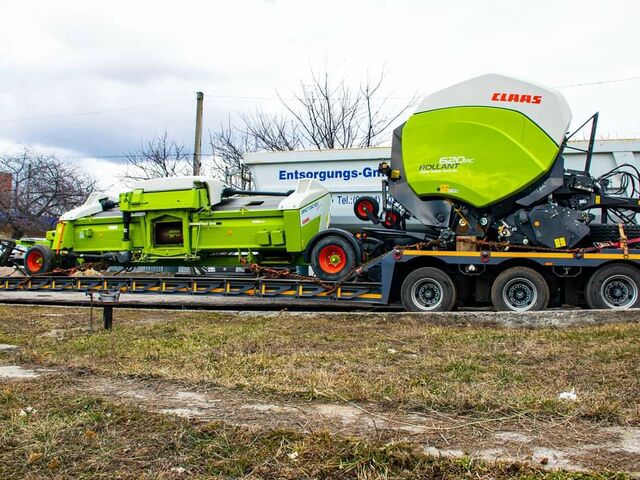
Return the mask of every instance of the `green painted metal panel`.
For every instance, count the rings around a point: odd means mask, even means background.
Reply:
[[[206,251],[228,251],[254,249],[267,249],[274,248],[273,242],[267,245],[261,245],[265,238],[265,231],[273,235],[274,232],[283,228],[282,217],[260,218],[249,219],[249,223],[246,218],[211,221],[201,220],[192,224],[191,228],[194,241],[193,250]],[[197,243],[194,242],[197,237]]]
[[[258,242],[260,246],[266,246],[270,245],[271,241],[271,239],[270,232],[265,230],[261,230],[257,232],[257,242]]]
[[[273,245],[277,246],[281,246],[285,245],[285,232],[282,230],[275,230],[271,232],[271,236]]]
[[[133,212],[142,211],[177,209],[197,209],[205,207],[209,207],[206,189],[202,188],[195,189],[157,192],[143,192],[140,190],[135,190],[120,194],[120,209],[123,211],[129,211]]]
[[[523,114],[512,110],[488,107],[457,107],[430,111],[413,115],[406,123],[402,131],[402,151],[404,174],[408,183],[419,197],[442,196],[462,201],[476,207],[483,207],[506,198],[532,184],[550,169],[559,151],[559,147],[539,127]]]
[[[73,221],[60,222],[55,231],[52,248],[57,249],[70,249],[79,253],[100,252],[100,253],[125,250],[123,243],[123,225],[121,217],[93,217],[89,216]],[[144,230],[141,224],[142,217],[133,217],[130,227],[131,244],[136,245],[141,245],[145,242],[143,236]],[[87,235],[88,230],[91,234]]]

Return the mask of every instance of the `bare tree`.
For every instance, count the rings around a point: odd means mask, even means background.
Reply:
[[[289,102],[280,97],[285,108],[295,120],[297,128],[302,134],[302,142],[305,147],[313,147],[321,149],[368,147],[381,143],[383,134],[387,134],[390,127],[417,100],[415,95],[400,107],[391,112],[387,106],[389,97],[382,97],[381,90],[385,76],[384,71],[373,81],[369,77],[357,88],[348,86],[343,78],[334,84],[326,68],[323,73],[318,74],[312,70],[310,83],[301,83],[301,91],[295,94],[295,101]]]
[[[398,119],[402,115],[417,101],[419,95],[415,94],[407,99],[400,106],[387,108],[389,101],[389,96],[385,97],[379,98],[379,93],[384,81],[385,74],[383,70],[375,81],[371,81],[367,78],[365,84],[360,87],[360,96],[364,104],[362,111],[364,117],[364,121],[360,121],[358,125],[359,132],[358,139],[358,146],[363,147],[367,147],[379,145],[383,141],[383,138]]]
[[[184,147],[168,137],[166,130],[162,135],[153,138],[145,143],[143,142],[138,150],[126,154],[125,158],[128,166],[126,171],[121,177],[125,182],[135,181],[174,176],[189,175],[191,171],[188,155]]]
[[[221,125],[219,132],[209,133],[214,162],[217,171],[243,172],[242,155],[249,152],[291,150],[300,148],[331,149],[375,146],[386,140],[390,129],[402,114],[415,103],[416,96],[409,98],[399,106],[389,106],[390,97],[381,94],[385,77],[384,70],[373,81],[369,77],[358,87],[349,86],[344,79],[333,81],[326,67],[320,75],[311,70],[311,82],[302,82],[299,91],[294,94],[293,100],[287,100],[278,94],[285,111],[285,116],[269,114],[257,109],[253,114],[243,114],[239,116],[241,126]]]
[[[270,115],[258,110],[251,114],[244,114],[239,117],[245,128],[234,128],[229,120],[227,125],[221,124],[220,129],[216,132],[209,131],[209,142],[212,153],[212,162],[214,169],[214,174],[223,179],[228,185],[244,189],[249,188],[251,181],[249,172],[242,160],[245,153],[259,151],[272,151],[293,150],[301,146],[301,139],[297,132],[295,124],[289,119],[275,115]]]
[[[299,127],[293,119],[277,115],[270,115],[261,110],[257,110],[251,114],[244,114],[240,116],[244,125],[243,133],[248,137],[248,142],[253,143],[255,150],[277,151],[294,150],[302,146],[303,142],[303,138],[299,135]]]
[[[0,170],[8,180],[5,184],[11,189],[0,194],[0,217],[4,232],[15,238],[27,235],[41,235],[52,226],[61,214],[81,204],[94,189],[96,181],[77,167],[63,163],[54,156],[44,155],[25,147],[19,155],[0,155]]]
[[[221,179],[231,186],[241,188],[245,188],[243,180],[246,167],[242,164],[243,154],[247,152],[255,151],[254,144],[250,143],[249,135],[245,132],[234,128],[229,120],[228,125],[221,124],[219,131],[213,133],[209,130],[209,142],[212,152],[213,175]]]

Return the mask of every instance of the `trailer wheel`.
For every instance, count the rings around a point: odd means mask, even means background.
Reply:
[[[368,196],[364,196],[357,199],[354,205],[354,213],[359,220],[365,221],[369,221],[369,212],[372,216],[377,217],[379,212],[379,204],[376,198]]]
[[[385,211],[384,218],[382,224],[385,228],[392,229],[396,229],[400,226],[401,217],[400,213],[394,209],[389,210]]]
[[[407,311],[416,312],[427,312],[450,311],[455,305],[457,298],[457,290],[455,284],[448,274],[436,268],[430,267],[425,267],[414,270],[406,277],[402,285],[401,296],[402,303]]]
[[[640,307],[640,272],[635,268],[629,265],[619,264],[611,264],[600,268],[593,274],[587,282],[585,290],[585,299],[588,306],[594,309],[623,309],[636,308]]]
[[[491,299],[494,307],[499,311],[512,311],[519,312],[544,310],[547,306],[549,301],[550,295],[548,284],[542,275],[531,268],[525,267],[511,267],[499,274],[493,283],[491,290]]]
[[[24,266],[28,274],[31,275],[39,274],[49,272],[51,269],[53,264],[54,254],[50,248],[42,245],[34,245],[27,250],[24,257]]]
[[[336,281],[341,279],[350,272],[354,270],[357,265],[357,254],[350,242],[338,235],[330,235],[319,240],[313,247],[310,260],[311,265],[317,277],[323,280],[332,281]]]

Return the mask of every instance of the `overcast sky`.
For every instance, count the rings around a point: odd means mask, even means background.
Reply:
[[[480,74],[492,72],[510,75],[561,88],[573,110],[575,126],[597,110],[601,111],[600,136],[615,138],[640,137],[640,65],[636,57],[639,2],[624,1],[479,1],[475,0],[353,1],[260,0],[155,2],[149,1],[0,1],[0,154],[20,144],[31,145],[85,165],[109,184],[119,169],[117,157],[165,130],[192,150],[196,91],[205,91],[205,129],[214,129],[236,112],[277,109],[276,91],[287,97],[312,68],[322,68],[326,62],[336,75],[348,77],[355,85],[369,72],[387,71],[386,92],[395,98],[428,93]],[[571,86],[605,81],[597,85]]]

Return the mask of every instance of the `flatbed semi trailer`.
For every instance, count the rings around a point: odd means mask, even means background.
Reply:
[[[64,214],[56,228],[40,240],[0,241],[0,265],[21,266],[33,278],[5,279],[5,289],[150,293],[187,293],[195,295],[239,295],[266,297],[312,298],[329,301],[362,301],[383,305],[401,303],[406,310],[422,312],[448,311],[458,306],[491,305],[497,310],[530,311],[565,305],[623,309],[640,307],[640,228],[638,224],[640,172],[633,164],[621,164],[596,179],[591,172],[598,113],[568,136],[572,113],[562,94],[544,86],[490,73],[425,96],[408,120],[394,130],[390,161],[379,164],[382,204],[374,197],[361,197],[354,203],[354,216],[381,228],[365,228],[356,234],[329,227],[329,192],[305,173],[294,192],[249,192],[232,189],[208,177],[185,177],[145,180],[114,199],[95,192],[83,205]],[[231,265],[249,267],[254,277],[212,279],[206,276],[187,279],[126,277],[76,280],[52,275],[90,266],[90,262],[127,269],[145,265],[189,266],[195,269]],[[563,154],[570,138],[586,125],[592,125],[583,169],[566,169]],[[316,277],[291,276],[289,268],[310,264]]]
[[[542,310],[550,306],[572,305],[606,309],[626,309],[640,307],[640,250],[626,248],[605,248],[596,252],[574,251],[515,252],[511,251],[452,251],[397,248],[360,267],[343,281],[334,282],[296,275],[272,278],[268,274],[215,276],[145,276],[133,275],[89,276],[45,275],[0,277],[0,299],[3,292],[82,292],[108,295],[137,294],[252,297],[265,299],[274,298],[307,299],[337,302],[356,302],[377,305],[401,304],[407,311],[418,312],[449,311],[460,305],[492,305],[496,310],[517,312]]]

